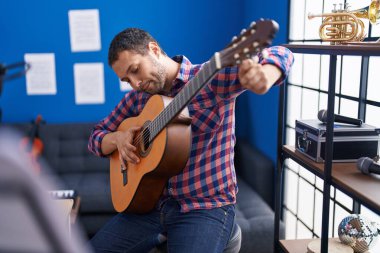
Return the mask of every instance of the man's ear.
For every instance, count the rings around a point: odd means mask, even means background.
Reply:
[[[151,52],[155,55],[157,56],[155,57],[160,57],[161,53],[161,50],[159,46],[156,42],[149,42],[148,47],[150,52]]]

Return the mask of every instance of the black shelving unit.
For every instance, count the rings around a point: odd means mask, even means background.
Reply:
[[[291,159],[319,177],[324,180],[323,199],[323,206],[321,240],[321,253],[328,253],[328,239],[330,207],[330,189],[332,185],[354,199],[358,203],[364,205],[376,213],[380,215],[380,195],[375,193],[380,185],[379,181],[361,173],[357,170],[355,163],[332,163],[333,151],[333,136],[336,76],[337,56],[354,55],[362,57],[359,102],[359,118],[364,119],[365,109],[365,97],[367,89],[367,81],[369,61],[369,56],[380,56],[380,46],[370,45],[307,45],[287,44],[282,46],[284,46],[290,49],[293,53],[330,55],[327,112],[328,110],[328,121],[326,127],[326,150],[324,163],[316,163],[305,156],[296,151],[295,147],[288,146],[284,146],[285,140],[286,113],[287,95],[285,86],[281,87],[279,115],[278,157],[276,183],[275,210],[275,236],[274,240],[275,252],[289,252],[296,253],[307,252],[307,245],[312,240],[280,240],[279,235],[280,222],[282,215],[283,193],[283,179],[284,163],[286,159]]]

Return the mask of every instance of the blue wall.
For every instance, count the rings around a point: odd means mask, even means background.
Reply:
[[[253,144],[269,156],[276,163],[278,116],[279,87],[273,87],[268,93],[263,96],[254,94],[250,92],[246,92],[238,98],[236,114],[237,124],[237,135],[247,138]],[[252,20],[256,20],[260,18],[267,18],[272,19],[279,23],[280,28],[272,44],[279,45],[286,43],[288,36],[288,15],[289,1],[280,0],[264,1],[250,1],[245,1],[244,16],[244,25],[249,24]]]
[[[253,20],[263,17],[276,19],[282,28],[274,44],[285,43],[287,22],[286,1],[269,2],[242,0],[229,1],[225,0],[203,0],[181,1],[175,0],[151,1],[94,0],[90,1],[82,0],[31,1],[21,0],[5,1],[1,6],[0,25],[1,30],[0,49],[0,63],[8,64],[23,60],[24,53],[55,53],[56,67],[57,95],[41,95],[27,96],[25,77],[6,82],[0,100],[0,106],[3,112],[2,122],[29,122],[39,114],[49,123],[75,122],[95,122],[107,115],[124,94],[119,89],[118,79],[107,64],[107,54],[108,46],[114,35],[126,27],[138,27],[148,30],[159,42],[169,55],[184,54],[190,58],[193,63],[199,63],[208,60],[214,52],[223,49],[230,39]],[[278,90],[274,89],[268,96],[257,96],[246,93],[239,100],[239,107],[237,117],[238,135],[246,136],[274,159],[277,121],[277,105]],[[71,53],[69,33],[68,11],[79,9],[99,9],[102,50],[95,52]],[[73,66],[76,63],[88,63],[90,62],[103,62],[105,67],[105,104],[97,105],[75,105]]]

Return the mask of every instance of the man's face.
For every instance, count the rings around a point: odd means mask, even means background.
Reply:
[[[122,81],[128,82],[132,87],[133,89],[147,92],[151,94],[156,94],[162,92],[166,81],[166,70],[164,65],[160,63],[156,54],[155,55],[150,49],[147,54],[143,55],[130,51],[123,51],[119,53],[119,57],[117,61],[112,65],[113,70],[120,79]]]

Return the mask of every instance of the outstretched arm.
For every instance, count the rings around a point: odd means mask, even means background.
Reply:
[[[271,64],[261,65],[258,60],[252,59],[245,59],[242,63],[239,69],[239,74],[238,72],[240,82],[243,87],[257,94],[264,94],[279,80],[282,75],[281,70],[276,66]]]
[[[247,59],[243,61],[241,65],[228,68],[222,69],[211,82],[211,87],[218,96],[224,99],[235,97],[245,90],[250,90],[255,93],[260,94],[265,94],[272,86],[281,84],[287,77],[294,60],[292,52],[286,48],[281,46],[275,46],[265,49],[267,57],[263,59],[262,54],[258,54],[254,59]]]
[[[289,72],[294,60],[293,55],[289,50],[281,46],[277,46],[266,49],[269,54],[267,58],[263,58],[259,59],[257,56],[253,59],[248,59],[243,61],[239,68],[238,74],[239,80],[242,86],[247,89],[257,94],[265,94],[274,84],[278,84],[282,83],[287,76]]]

